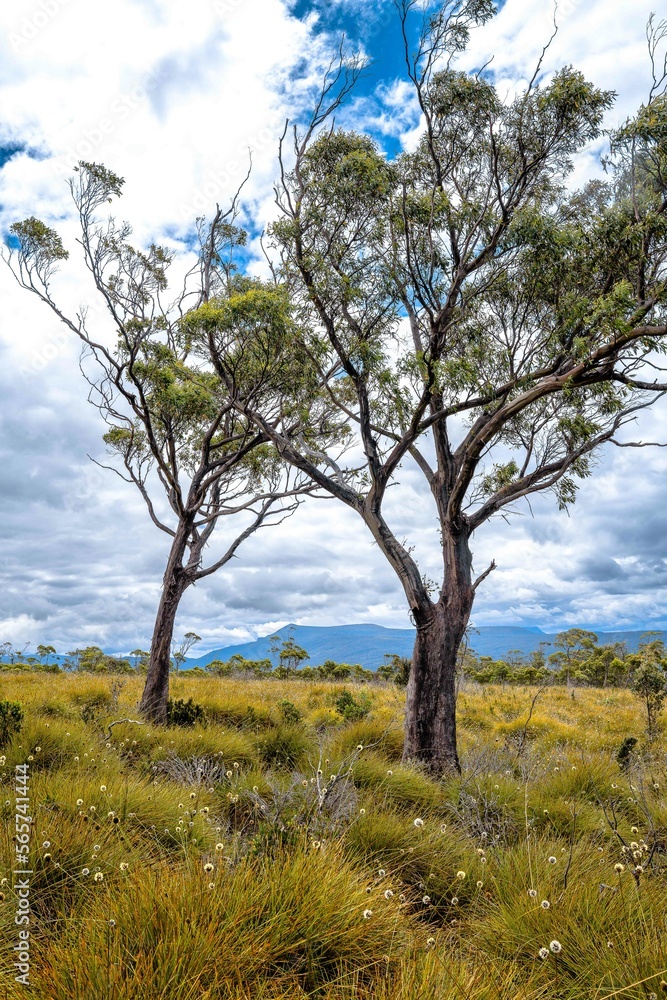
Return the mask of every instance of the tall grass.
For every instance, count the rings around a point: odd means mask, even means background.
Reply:
[[[347,725],[331,704],[339,684],[175,677],[174,697],[193,697],[206,711],[208,725],[187,729],[108,723],[135,716],[141,681],[131,677],[114,696],[108,679],[71,676],[44,677],[2,675],[0,697],[23,702],[25,726],[0,753],[0,940],[0,997],[80,1000],[346,998],[369,1000],[529,1000],[667,996],[667,740],[645,741],[640,708],[626,691],[546,690],[528,723],[532,690],[465,687],[460,700],[462,775],[441,784],[401,760],[400,694],[392,687],[375,688],[370,715]],[[31,775],[31,991],[13,979],[14,912],[13,768],[28,761]],[[615,755],[628,734],[639,739],[633,757],[623,768]],[[287,722],[278,705],[287,700],[296,708]]]

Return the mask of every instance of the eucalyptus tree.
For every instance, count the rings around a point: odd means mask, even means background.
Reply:
[[[8,261],[20,284],[38,296],[83,343],[82,369],[90,385],[90,397],[108,426],[104,439],[114,460],[109,467],[139,490],[153,524],[172,539],[154,626],[141,711],[156,722],[166,721],[171,647],[178,606],[186,589],[217,571],[232,559],[242,542],[262,526],[280,523],[314,485],[280,460],[267,434],[234,408],[227,385],[192,349],[187,313],[215,303],[216,314],[227,335],[226,370],[235,390],[257,405],[280,385],[283,399],[307,393],[298,354],[289,355],[290,319],[283,288],[236,274],[235,257],[247,236],[237,224],[237,198],[226,213],[219,208],[209,226],[197,219],[199,250],[173,303],[167,300],[167,272],[175,253],[155,244],[144,250],[132,247],[130,227],[111,218],[101,222],[99,211],[122,192],[123,179],[101,165],[81,162],[70,186],[80,223],[80,245],[92,282],[116,333],[110,344],[84,307],[71,316],[57,303],[53,286],[56,269],[69,256],[58,233],[34,217],[12,225]],[[222,520],[235,526],[207,562],[204,557]]]
[[[667,96],[656,53],[665,35],[664,25],[648,29],[655,80],[646,105],[611,137],[606,176],[571,194],[564,181],[576,154],[602,138],[602,121],[615,95],[597,88],[570,66],[547,78],[540,61],[530,82],[516,96],[498,92],[486,70],[470,73],[456,67],[472,29],[494,15],[489,0],[449,0],[443,5],[397,1],[407,67],[423,130],[415,149],[389,160],[368,134],[342,130],[319,115],[306,127],[284,131],[276,196],[280,217],[272,227],[273,245],[295,307],[310,318],[303,346],[332,403],[355,431],[357,446],[342,463],[324,447],[303,446],[303,427],[295,435],[278,399],[264,409],[237,395],[237,405],[275,445],[281,455],[360,516],[401,583],[417,631],[406,704],[405,754],[439,775],[459,768],[456,737],[456,662],[477,589],[496,565],[474,572],[471,539],[488,521],[538,492],[552,492],[560,508],[569,508],[598,451],[605,443],[629,444],[616,435],[666,389],[655,369],[666,338],[667,166]],[[405,519],[387,506],[406,468],[421,475],[433,506],[433,546],[441,553],[442,576],[438,582],[425,578],[400,524]],[[232,384],[214,325],[208,329],[209,348],[221,378]],[[414,20],[422,17],[417,48],[411,47]]]
[[[550,663],[559,668],[565,677],[566,685],[570,686],[571,673],[590,658],[598,643],[598,637],[594,632],[578,628],[573,628],[557,634],[554,641],[556,651],[549,656]]]
[[[36,649],[36,654],[41,663],[48,664],[50,656],[56,657],[57,653],[56,649],[51,645],[39,644]]]

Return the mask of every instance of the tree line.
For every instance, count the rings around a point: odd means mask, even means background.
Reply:
[[[461,651],[459,669],[465,676],[482,683],[541,684],[545,682],[563,684],[567,686],[630,687],[643,667],[655,668],[663,683],[667,677],[667,655],[664,642],[656,632],[647,632],[640,639],[637,652],[629,652],[626,642],[616,642],[599,645],[599,638],[594,632],[577,628],[573,628],[555,635],[552,652],[546,652],[552,644],[544,642],[528,656],[519,650],[510,650],[505,657],[496,659],[488,655],[477,656],[472,649]]]
[[[488,655],[478,655],[473,648],[465,646],[459,652],[458,675],[482,684],[512,684],[521,685],[562,684],[568,687],[578,686],[630,688],[647,672],[654,672],[663,686],[667,677],[667,651],[659,633],[647,631],[640,639],[637,651],[630,652],[626,642],[614,642],[601,645],[595,632],[572,628],[555,635],[552,652],[546,652],[552,643],[544,642],[530,654],[511,649],[504,657],[496,659]],[[204,665],[186,668],[188,676],[210,675],[220,677],[246,675],[261,678],[370,682],[387,681],[407,686],[411,663],[410,659],[396,654],[384,654],[383,662],[374,669],[327,659],[320,665],[303,664],[311,657],[290,635],[282,641],[278,635],[270,637],[270,657],[254,660],[237,653],[224,660],[217,658]],[[135,649],[126,656],[111,656],[95,645],[70,651],[63,657],[58,657],[54,646],[37,645],[35,656],[25,655],[27,647],[17,649],[7,642],[0,645],[0,667],[6,669],[34,668],[56,672],[61,670],[91,673],[147,673],[150,662],[149,650]],[[170,663],[171,674],[179,672],[185,661],[182,650],[193,633],[188,634],[173,650]]]
[[[361,683],[380,681],[394,681],[406,684],[410,661],[395,654],[386,654],[383,663],[375,670],[366,669],[362,665],[341,663],[327,658],[322,665],[303,665],[303,661],[309,659],[309,654],[289,637],[281,642],[279,636],[273,636],[274,643],[271,650],[277,662],[269,658],[253,660],[236,653],[227,660],[214,659],[204,666],[187,667],[187,676],[249,676],[263,678],[343,681],[348,680]],[[59,656],[53,646],[37,645],[36,655],[26,655],[27,646],[16,650],[7,642],[0,645],[0,669],[9,671],[32,670],[56,673],[63,671],[98,674],[132,674],[147,675],[150,665],[150,652],[139,648],[124,656],[107,655],[99,646],[90,646],[69,651],[65,656]],[[173,674],[180,671],[185,661],[182,651],[184,643],[180,643],[172,652],[169,671]]]

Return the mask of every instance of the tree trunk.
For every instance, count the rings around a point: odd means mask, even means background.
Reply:
[[[474,597],[471,579],[471,559],[467,533],[451,529],[444,538],[445,581],[439,601],[412,609],[417,631],[406,698],[404,759],[420,762],[436,777],[460,772],[456,735],[456,676],[458,652],[468,623]]]
[[[181,598],[190,581],[184,572],[183,561],[187,546],[188,531],[185,526],[180,526],[173,541],[168,562],[163,579],[163,587],[154,627],[147,673],[144,689],[139,707],[141,714],[155,723],[165,724],[167,720],[167,709],[169,694],[169,677],[171,662],[171,648],[176,617]]]

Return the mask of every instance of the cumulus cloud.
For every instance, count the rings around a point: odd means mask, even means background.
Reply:
[[[0,93],[5,116],[0,126],[0,225],[34,214],[57,226],[73,255],[59,283],[59,293],[70,308],[93,300],[78,255],[66,178],[78,157],[103,162],[127,179],[119,214],[133,222],[137,244],[160,237],[186,251],[194,217],[229,199],[245,172],[251,149],[254,169],[244,195],[260,225],[271,216],[277,142],[285,117],[306,108],[331,50],[331,34],[343,26],[375,59],[346,118],[402,145],[413,143],[417,114],[410,92],[398,80],[400,60],[387,62],[387,50],[396,39],[392,2],[369,6],[364,0],[342,0],[330,5],[270,0],[123,0],[108,5],[72,0],[20,0],[0,6]],[[88,402],[78,367],[78,348],[63,326],[33,298],[20,291],[4,267],[0,274],[0,640],[50,642],[63,650],[93,642],[115,649],[147,648],[169,540],[153,527],[132,488],[91,464],[87,456],[104,460],[103,423]],[[499,566],[480,589],[475,610],[476,624],[636,626],[665,625],[667,544],[664,504],[667,458],[663,451],[608,448],[569,518],[541,497],[508,524],[500,520],[485,527],[474,540],[475,566],[480,573],[494,557]],[[176,630],[198,632],[202,650],[268,633],[291,619],[307,625],[373,621],[389,626],[409,626],[401,587],[358,519],[335,501],[307,503],[281,528],[261,531],[242,547],[231,565],[186,593]],[[619,90],[614,120],[625,118],[646,94],[648,75],[643,31],[650,5],[623,0],[610,16],[608,5],[569,1],[560,7],[560,30],[545,60],[546,71],[571,61],[599,85]],[[546,0],[507,0],[497,19],[476,34],[464,65],[479,66],[493,54],[493,71],[504,86],[516,88],[529,74],[549,33],[554,10]],[[440,563],[434,518],[421,477],[407,465],[389,503],[393,530],[414,542],[422,572],[438,580]],[[646,440],[660,440],[665,406],[643,417],[637,433]],[[577,164],[578,178],[598,169],[595,148]],[[100,310],[90,315],[104,337],[109,329]]]

